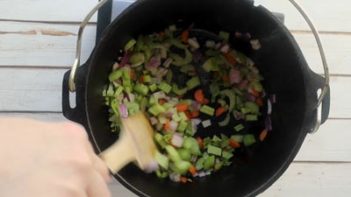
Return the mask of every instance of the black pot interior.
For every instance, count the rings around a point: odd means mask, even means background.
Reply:
[[[116,177],[125,185],[140,195],[149,196],[203,196],[251,196],[261,192],[273,183],[287,167],[297,152],[306,134],[302,128],[305,115],[306,95],[305,79],[306,65],[304,58],[290,34],[271,13],[261,7],[255,7],[248,1],[240,0],[140,0],[125,11],[112,23],[94,52],[87,77],[86,107],[89,127],[91,133],[100,149],[105,149],[116,140],[117,135],[110,132],[107,109],[104,105],[104,100],[101,94],[103,88],[108,82],[107,78],[114,60],[118,57],[118,52],[130,38],[162,30],[171,24],[176,24],[180,18],[183,25],[194,24],[195,28],[204,29],[216,33],[222,30],[233,32],[250,32],[254,38],[259,38],[262,48],[257,51],[247,50],[246,46],[234,40],[232,44],[236,48],[244,52],[255,61],[264,78],[264,85],[268,94],[276,94],[277,102],[274,106],[272,117],[273,130],[267,140],[255,149],[249,162],[243,164],[237,163],[210,176],[197,180],[190,184],[178,184],[165,180],[161,180],[152,174],[145,174],[132,164],[124,168]]]

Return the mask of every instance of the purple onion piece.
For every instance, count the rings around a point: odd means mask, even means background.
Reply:
[[[123,67],[127,65],[125,64],[128,64],[131,54],[128,52],[126,52],[122,58],[120,63],[120,67]]]
[[[241,78],[240,71],[236,69],[232,68],[234,69],[231,69],[229,76],[230,84],[235,84],[240,83],[242,79]]]
[[[120,114],[122,118],[128,118],[128,110],[126,105],[124,104],[120,104],[119,108]]]

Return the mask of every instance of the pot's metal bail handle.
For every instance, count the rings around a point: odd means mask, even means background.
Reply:
[[[76,74],[77,68],[78,68],[80,64],[81,52],[82,36],[85,28],[88,23],[93,15],[104,5],[110,0],[101,0],[87,15],[81,23],[79,29],[77,39],[76,47],[76,51],[75,60],[72,66],[70,74],[68,83],[69,91],[74,92],[76,91],[76,83],[75,85]]]
[[[289,0],[292,5],[297,9],[304,19],[310,28],[315,38],[320,54],[323,66],[325,82],[323,87],[320,93],[317,93],[318,97],[318,100],[316,108],[317,108],[317,120],[315,125],[311,132],[312,133],[313,133],[317,132],[322,123],[322,105],[323,101],[328,94],[329,90],[329,80],[330,82],[329,75],[329,69],[325,54],[320,37],[318,31],[314,25],[310,18],[301,6],[294,0]]]

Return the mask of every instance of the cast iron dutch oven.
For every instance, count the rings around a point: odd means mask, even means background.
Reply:
[[[193,24],[196,28],[205,30],[209,32],[218,32],[222,30],[230,32],[250,32],[252,36],[260,40],[262,48],[256,51],[248,50],[232,39],[234,47],[244,52],[254,60],[265,79],[263,83],[268,94],[275,94],[277,102],[274,106],[272,117],[273,130],[268,139],[253,151],[250,161],[242,164],[236,163],[210,176],[199,179],[189,184],[179,184],[166,180],[160,180],[153,174],[146,174],[131,163],[114,176],[125,186],[139,196],[167,197],[194,196],[208,197],[213,196],[254,196],[264,191],[279,178],[293,160],[308,133],[315,129],[316,124],[323,123],[327,118],[329,110],[329,91],[325,92],[321,110],[318,110],[318,89],[328,88],[325,79],[310,70],[295,40],[283,24],[267,10],[261,6],[255,7],[251,1],[245,0],[139,0],[128,8],[109,25],[87,62],[79,67],[75,75],[76,106],[73,110],[69,104],[69,81],[70,70],[65,74],[63,82],[63,113],[66,118],[84,125],[97,152],[105,149],[115,141],[118,136],[110,131],[107,108],[101,93],[103,88],[108,82],[108,75],[114,62],[118,56],[120,51],[128,40],[141,34],[146,34],[160,31],[182,19],[184,24]]]

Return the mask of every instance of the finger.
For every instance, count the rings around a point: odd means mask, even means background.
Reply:
[[[108,183],[111,182],[111,176],[108,168],[104,162],[97,156],[94,153],[93,158],[93,163],[94,167],[99,174],[103,177],[104,181]]]
[[[107,185],[102,176],[97,171],[93,171],[92,174],[91,178],[88,184],[87,191],[87,196],[90,197],[111,197],[111,194]]]

